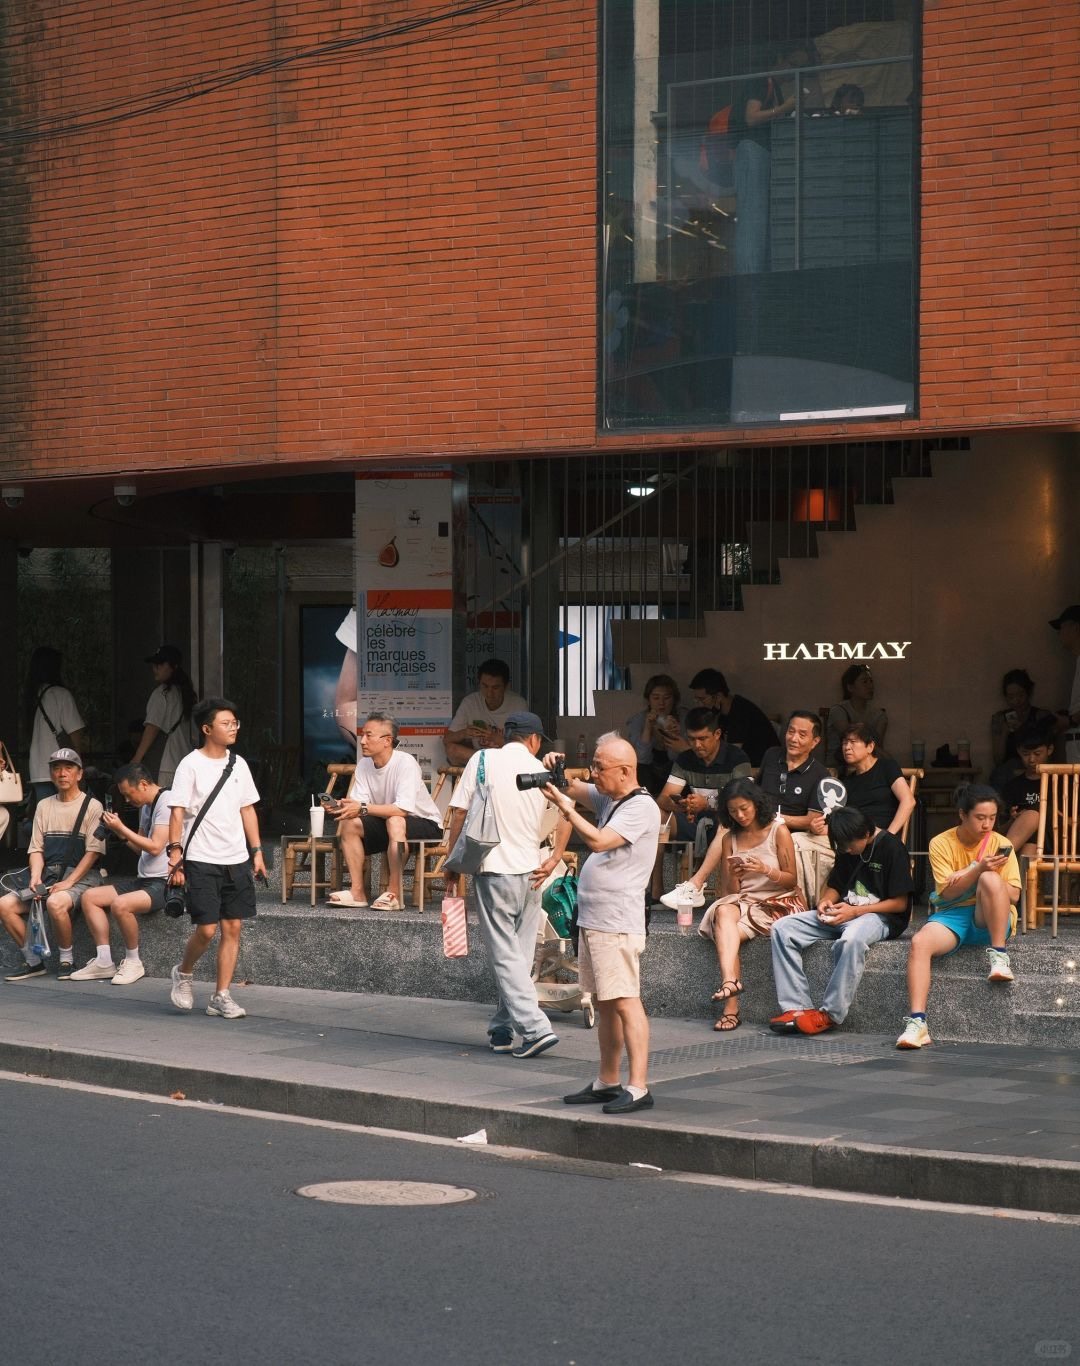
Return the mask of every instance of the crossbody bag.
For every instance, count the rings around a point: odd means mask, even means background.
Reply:
[[[226,783],[235,765],[236,759],[236,751],[230,751],[229,758],[224,771],[215,786],[195,817],[182,850],[180,865],[182,867],[185,862],[194,837],[202,821]],[[169,882],[172,895],[166,899],[165,912],[172,918],[179,918],[188,908],[188,890],[186,882],[181,888],[172,883],[170,871]]]

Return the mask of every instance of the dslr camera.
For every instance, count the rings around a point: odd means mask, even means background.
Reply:
[[[166,886],[164,905],[163,909],[166,916],[174,919],[179,918],[188,911],[187,898],[187,885],[176,885],[170,882]]]
[[[541,788],[549,783],[560,790],[566,790],[569,785],[565,772],[566,764],[565,757],[561,756],[556,759],[552,770],[541,773],[523,773],[516,775],[516,784],[518,789],[522,791]]]

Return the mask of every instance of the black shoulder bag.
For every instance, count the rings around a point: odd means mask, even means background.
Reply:
[[[44,708],[42,700],[44,693],[50,689],[46,687],[38,694],[37,705],[49,729],[53,734],[58,748],[66,748],[71,747],[71,735],[65,730],[56,728]]]
[[[236,758],[236,751],[230,751],[229,759],[222,775],[195,817],[182,850],[181,867],[185,861],[194,837],[204,817],[223,788],[235,766]],[[188,890],[186,882],[183,886],[177,886],[170,881],[164,907],[166,915],[172,918],[178,918],[188,910]]]

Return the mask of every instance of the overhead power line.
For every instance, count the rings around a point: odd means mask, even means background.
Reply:
[[[494,12],[529,3],[531,0],[474,0],[378,28],[364,30],[210,75],[189,77],[148,96],[129,97],[67,115],[50,116],[0,131],[0,141],[17,143],[71,136],[127,122],[201,99],[213,93],[275,71],[310,62],[316,62],[366,46],[401,47],[415,35],[444,23],[472,28]]]

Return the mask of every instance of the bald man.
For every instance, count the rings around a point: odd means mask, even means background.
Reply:
[[[573,781],[565,793],[548,784],[544,790],[589,850],[578,881],[579,979],[582,990],[592,992],[599,1006],[600,1070],[596,1080],[579,1092],[563,1097],[566,1104],[601,1104],[604,1113],[622,1115],[654,1106],[647,1080],[649,1025],[640,994],[640,959],[646,943],[645,909],[646,897],[659,840],[661,817],[657,804],[637,780],[637,755],[632,745],[613,732],[599,737],[591,765],[592,783]],[[620,1082],[623,1051],[628,1061],[628,1083],[624,1088]],[[586,806],[596,816],[595,824],[576,810],[576,803]],[[548,756],[543,762],[550,768],[555,756]]]

